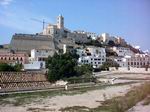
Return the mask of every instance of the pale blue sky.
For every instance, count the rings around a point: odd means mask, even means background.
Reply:
[[[94,32],[98,34],[105,32],[115,35],[122,36],[127,42],[132,44],[141,46],[142,50],[150,49],[150,43],[149,45],[150,39],[150,0],[0,0],[0,44],[4,44],[9,43],[14,33],[32,33],[41,32],[42,28],[42,24],[31,20],[31,18],[35,18],[40,20],[44,19],[49,22],[54,23],[56,22],[56,17],[60,14],[64,15],[65,21],[65,26],[72,30],[84,30]]]

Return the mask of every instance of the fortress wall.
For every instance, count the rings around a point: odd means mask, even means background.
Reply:
[[[24,51],[30,53],[31,50],[36,48],[37,49],[54,49],[55,51],[54,41],[53,43],[53,38],[47,37],[48,36],[43,37],[45,36],[42,37],[37,35],[38,36],[34,35],[36,36],[28,35],[13,35],[10,45],[10,48],[15,51]]]

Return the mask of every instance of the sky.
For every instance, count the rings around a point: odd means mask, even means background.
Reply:
[[[33,20],[33,19],[42,20],[44,19],[46,22],[54,24],[56,23],[56,17],[61,13],[64,17],[65,23],[65,27],[71,30],[71,31],[76,30],[86,30],[84,31],[94,32],[98,34],[107,33],[114,36],[120,36],[126,40],[130,44],[134,46],[139,45],[144,50],[150,49],[150,0],[0,0],[0,44],[6,44],[10,43],[13,34],[18,33],[23,33],[32,34],[37,33],[42,31],[42,23]]]

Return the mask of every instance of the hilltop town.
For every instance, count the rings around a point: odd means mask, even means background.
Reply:
[[[149,99],[150,91],[150,72],[149,68],[150,60],[150,53],[142,51],[139,47],[135,47],[127,42],[122,36],[116,36],[106,33],[98,34],[81,30],[72,31],[64,26],[64,18],[61,14],[57,18],[56,24],[48,24],[41,32],[34,34],[21,34],[15,33],[12,37],[10,44],[0,45],[0,112],[101,112],[99,111],[108,112],[149,112],[150,108],[150,97]]]
[[[5,62],[10,64],[19,63],[23,64],[24,70],[36,70],[45,69],[45,61],[48,57],[49,56],[53,56],[55,52],[59,53],[74,52],[79,55],[78,62],[80,65],[85,64],[89,64],[93,66],[93,68],[98,68],[103,65],[103,63],[110,61],[116,62],[121,67],[135,67],[139,68],[143,67],[148,66],[150,59],[150,57],[148,53],[142,51],[138,48],[136,48],[129,44],[120,36],[113,36],[107,33],[105,33],[98,35],[96,33],[83,31],[83,30],[72,31],[68,29],[64,26],[64,18],[61,14],[57,17],[57,21],[56,24],[49,24],[42,30],[44,31],[34,34],[14,34],[9,45],[1,45],[0,52],[0,62]]]

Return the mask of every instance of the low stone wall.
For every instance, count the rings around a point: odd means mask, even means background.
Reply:
[[[48,88],[52,85],[51,84],[48,80],[46,75],[39,72],[0,72],[0,92],[18,91],[23,90],[30,90],[43,89]]]

